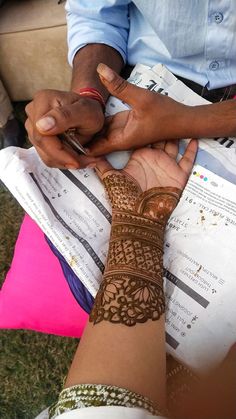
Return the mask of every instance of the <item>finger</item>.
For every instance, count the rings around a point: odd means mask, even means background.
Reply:
[[[25,112],[28,118],[29,117],[30,117],[33,111],[34,106],[32,101],[28,103],[25,108]]]
[[[35,141],[36,140],[32,140],[33,130],[33,125],[28,117],[25,124],[28,134],[30,140],[35,147],[42,161],[49,167],[75,169],[79,169],[87,167],[94,167],[99,160],[99,158],[87,156],[80,155],[76,152],[68,145],[62,143],[57,137],[49,136],[51,137],[44,136],[42,139],[43,143],[43,147],[39,147]]]
[[[133,147],[130,143],[130,139],[127,135],[124,141],[123,131],[129,117],[130,111],[123,111],[118,113],[111,118],[106,121],[106,125],[102,131],[94,137],[93,141],[89,144],[89,150],[92,155],[97,156],[104,155],[114,151],[128,150]]]
[[[110,125],[113,119],[114,119],[114,115],[108,115],[110,116],[106,116],[104,123],[104,126],[105,128]]]
[[[25,128],[27,132],[29,137],[30,137],[30,136],[32,133],[32,124],[29,118],[27,118],[25,122]]]
[[[53,168],[66,169],[76,170],[86,168],[95,168],[97,163],[99,160],[99,158],[96,159],[81,155],[78,155],[75,160],[72,160],[71,152],[69,150],[68,153],[68,157],[65,152],[63,156],[62,154],[56,159],[55,160],[55,156],[46,154],[42,149],[38,148],[36,148],[37,152],[42,160],[46,166]]]
[[[159,149],[163,150],[165,149],[166,141],[162,140],[164,141],[159,141],[152,144],[151,147],[155,149]]]
[[[179,147],[178,148],[179,142],[179,140],[169,140],[168,142],[167,140],[165,147],[165,151],[171,158],[176,159],[178,155],[178,151]]]
[[[93,127],[88,123],[87,119],[89,115],[89,104],[88,99],[82,99],[74,103],[56,107],[52,109],[40,118],[36,123],[36,127],[41,134],[45,135],[54,135],[63,132],[72,127],[76,127],[80,128],[83,124],[83,134],[89,135],[90,131],[93,133],[99,131],[101,128],[100,119],[98,119],[97,127],[93,119]],[[83,113],[83,118],[80,117]]]
[[[88,148],[89,152],[89,155],[98,156],[100,156],[108,154],[112,152],[119,151],[127,150],[130,148],[123,144],[125,143],[117,137],[110,138],[103,136],[105,137],[98,137],[91,142]]]
[[[73,92],[66,92],[47,89],[36,92],[34,96],[34,100],[26,107],[27,113],[29,110],[32,121],[35,123],[41,118],[48,113],[51,109],[59,107],[67,106],[74,103],[79,100],[79,95]]]
[[[109,92],[114,96],[125,102],[133,107],[139,107],[140,100],[140,96],[143,92],[143,89],[134,85],[133,85],[125,80],[109,67],[102,63],[100,63],[97,68],[100,78],[102,82]]]
[[[36,136],[35,133],[34,126],[32,120],[28,117],[25,123],[25,128],[27,132],[29,141],[30,141],[32,145],[36,148],[38,148],[41,142],[42,138],[42,136],[36,131]],[[44,137],[43,140],[44,142]]]
[[[96,163],[96,167],[95,168],[96,172],[101,180],[104,178],[105,173],[113,169],[110,163],[104,158],[102,159],[101,159]]]
[[[185,151],[183,156],[178,163],[180,168],[188,175],[190,174],[195,160],[198,148],[198,142],[196,139],[192,139],[188,144]]]
[[[77,169],[81,168],[80,165],[79,160],[77,157],[73,156],[72,152],[67,150],[63,147],[64,148],[58,148],[60,147],[55,148],[55,143],[54,141],[53,148],[54,152],[51,151],[51,146],[53,137],[46,137],[45,140],[48,140],[49,144],[50,147],[46,147],[46,150],[36,146],[35,147],[41,159],[47,167],[60,168]]]
[[[92,141],[89,145],[88,149],[89,151],[89,155],[98,156],[100,156],[108,154],[113,151],[116,151],[116,142],[108,139],[105,135],[104,137],[98,137]]]
[[[36,127],[36,121],[40,120],[43,115],[47,114],[52,108],[54,100],[54,91],[48,90],[43,90],[35,93],[34,99],[31,103],[26,106],[26,112],[32,123],[32,129],[33,131],[30,135],[30,140],[35,147],[40,147],[42,136]],[[60,98],[61,94],[59,91],[56,97]],[[55,121],[52,120],[51,122],[53,125]]]

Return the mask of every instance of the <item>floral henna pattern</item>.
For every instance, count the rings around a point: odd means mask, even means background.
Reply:
[[[152,188],[143,193],[136,180],[129,175],[124,173],[111,170],[110,174],[106,174],[103,180],[104,185],[112,205],[112,210],[122,210],[142,215],[148,218],[152,218],[158,221],[167,222],[169,216],[177,204],[182,192],[180,189],[173,187],[164,187]]]
[[[118,275],[108,275],[102,283],[100,289],[96,298],[94,306],[90,316],[90,321],[96,324],[104,320],[129,326],[133,326],[139,323],[143,323],[150,319],[151,320],[158,320],[164,312],[165,308],[163,289],[156,284],[151,282],[146,278],[141,278],[131,274]]]
[[[136,209],[138,213],[144,217],[151,218],[159,223],[165,227],[170,215],[176,206],[180,198],[182,192],[179,188],[167,187],[163,188],[159,187],[160,188],[153,188],[143,193],[138,199],[136,205]]]
[[[112,225],[108,258],[103,280],[95,300],[94,306],[90,316],[90,321],[96,324],[104,320],[129,326],[133,326],[139,323],[143,323],[149,320],[158,320],[165,310],[165,303],[163,289],[163,274],[162,269],[163,245],[165,226],[171,213],[177,204],[181,194],[180,190],[176,188],[153,188],[143,193],[137,183],[128,175],[111,171],[103,180],[112,205]]]

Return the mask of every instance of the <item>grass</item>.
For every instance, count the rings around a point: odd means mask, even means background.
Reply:
[[[42,410],[56,400],[58,394],[61,388],[62,382],[70,364],[74,352],[78,342],[74,339],[49,335],[45,335],[30,331],[14,330],[0,330],[0,419],[32,419]],[[18,204],[2,184],[0,184],[0,287],[10,266],[13,254],[15,242],[24,213]],[[17,114],[21,113],[21,119],[25,118],[22,111],[22,105],[17,110]]]

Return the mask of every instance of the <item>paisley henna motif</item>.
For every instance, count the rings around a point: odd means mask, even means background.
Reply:
[[[143,323],[149,320],[158,320],[165,310],[163,287],[163,278],[162,266],[164,233],[166,224],[170,215],[177,204],[181,193],[179,189],[170,187],[166,188],[153,188],[143,193],[140,187],[134,179],[126,174],[111,171],[105,177],[103,181],[112,205],[112,225],[108,258],[103,280],[96,298],[89,320],[95,324],[105,320],[115,323],[123,324],[127,326],[133,326],[138,323]]]

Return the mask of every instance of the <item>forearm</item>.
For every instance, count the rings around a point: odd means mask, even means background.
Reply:
[[[143,302],[136,301],[128,295],[129,284],[136,284],[137,293],[139,285],[141,289],[140,294],[146,290],[136,269],[128,264],[124,270],[117,265],[116,272],[109,268],[115,243],[111,243],[106,272],[88,324],[79,346],[66,382],[66,388],[76,384],[90,383],[110,385],[124,388],[147,397],[159,406],[163,407],[165,403],[165,356],[164,317],[164,297],[160,298],[160,292],[163,297],[162,284],[162,277],[159,285],[153,285],[152,289],[156,298],[159,294],[156,303],[159,314],[159,321],[152,321],[145,312],[141,324],[136,319],[143,309]],[[109,315],[109,309],[118,311],[115,323],[105,320]],[[105,287],[105,299],[113,294],[111,303],[101,304],[102,294]],[[127,306],[125,302],[120,302],[120,297],[129,303],[131,315],[128,320]],[[156,267],[162,272],[162,257],[156,261]],[[138,322],[132,327],[128,327],[123,320]],[[146,310],[153,311],[150,302],[146,304]],[[141,245],[138,238],[133,237],[137,246]],[[101,321],[95,325],[91,322]],[[125,319],[121,317],[120,312],[124,315]],[[115,240],[120,241],[117,235]]]
[[[140,192],[135,189],[135,185],[127,180],[122,185],[122,178],[115,175],[106,178],[106,188],[113,191],[113,204],[119,209],[113,210],[113,218],[108,258],[103,280],[90,317],[90,322],[86,329],[74,360],[66,383],[66,387],[87,382],[113,385],[131,390],[149,398],[158,406],[163,406],[165,402],[165,370],[164,299],[162,273],[162,262],[164,231],[171,207],[175,206],[180,193],[174,188],[155,188],[141,195],[143,199],[138,203],[136,197]],[[133,202],[137,201],[136,211],[132,213],[132,203],[126,212],[121,207],[126,206],[126,198],[128,194],[133,196]],[[116,196],[114,191],[120,188],[123,192],[124,199],[120,196]]]
[[[73,65],[72,82],[71,86],[72,90],[78,91],[81,88],[88,87],[92,87],[98,89],[106,100],[109,94],[107,90],[101,82],[96,69],[99,63],[101,62],[105,63],[119,73],[124,65],[123,60],[121,56],[118,51],[111,47],[104,44],[89,44],[84,47],[77,52],[73,61]]]
[[[196,107],[189,107],[188,112],[189,118],[186,118],[187,134],[189,134],[188,137],[203,138],[210,138],[236,136],[236,100],[227,100],[229,101],[220,102],[208,105],[194,106]]]

